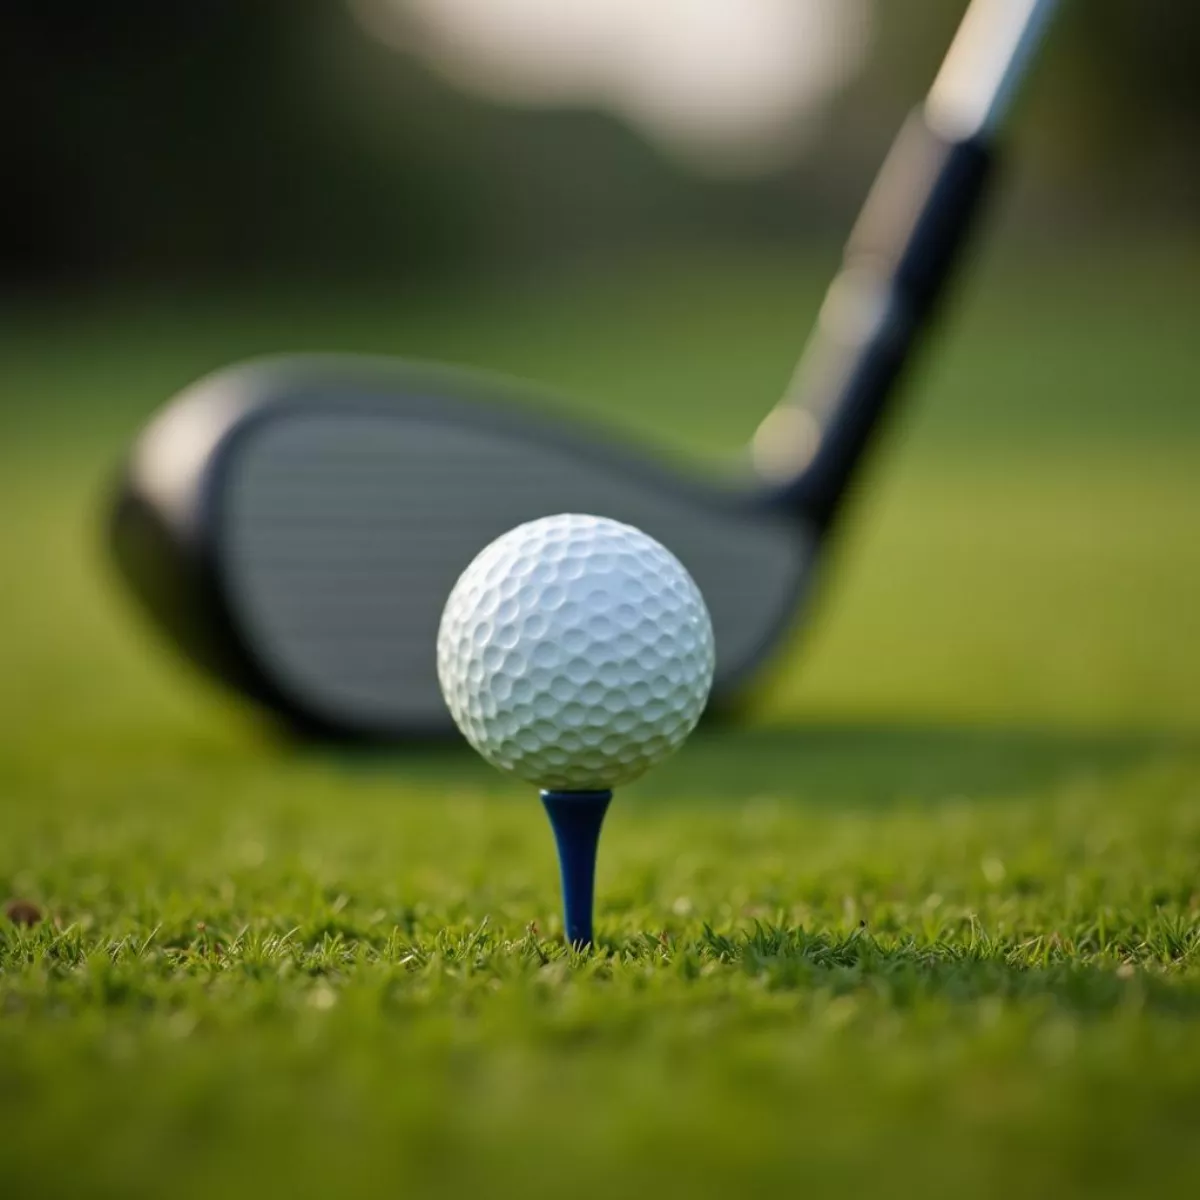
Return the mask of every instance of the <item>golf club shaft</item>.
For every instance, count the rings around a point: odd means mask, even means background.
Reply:
[[[815,335],[801,361],[788,396],[760,427],[753,450],[760,469],[783,485],[788,500],[821,527],[830,520],[960,256],[992,173],[995,137],[1055,7],[1055,0],[973,0],[926,102],[910,116],[890,152],[847,243],[842,267],[826,296]]]

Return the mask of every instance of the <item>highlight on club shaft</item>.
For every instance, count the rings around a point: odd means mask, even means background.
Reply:
[[[898,136],[848,240],[841,270],[830,287],[817,327],[783,401],[764,420],[751,446],[758,473],[793,507],[823,528],[832,519],[918,344],[923,341],[947,285],[958,266],[991,181],[995,139],[1057,8],[1058,0],[973,0],[927,99],[913,111]]]
[[[925,114],[931,125],[948,137],[962,139],[994,132],[1004,120],[1061,0],[973,0],[925,102]]]
[[[541,796],[553,830],[559,858],[564,909],[564,929],[568,944],[580,949],[592,946],[595,869],[600,832],[612,795],[612,791],[574,792],[543,790]]]

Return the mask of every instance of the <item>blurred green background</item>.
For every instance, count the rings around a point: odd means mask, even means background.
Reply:
[[[186,292],[201,282],[373,276],[391,285],[453,273],[473,277],[486,268],[567,269],[583,259],[637,253],[648,246],[802,242],[840,237],[905,110],[925,91],[964,5],[951,0],[902,5],[862,0],[758,0],[744,7],[746,29],[771,26],[751,16],[789,6],[814,12],[809,39],[822,35],[825,57],[846,60],[837,84],[816,91],[791,148],[788,131],[768,173],[729,176],[716,160],[681,162],[612,111],[500,108],[446,80],[424,57],[367,35],[366,12],[438,10],[427,0],[329,0],[300,6],[285,0],[201,0],[192,4],[9,0],[0,19],[0,93],[5,119],[5,186],[0,195],[0,276],[10,287],[150,281]],[[1175,0],[1090,0],[1064,6],[1045,69],[1036,74],[1021,123],[1021,151],[1004,210],[1026,230],[1081,239],[1105,227],[1135,238],[1150,225],[1193,224],[1200,203],[1200,86],[1193,66],[1200,51],[1200,14]],[[501,0],[493,6],[454,0],[445,12],[540,13],[531,0]],[[531,27],[568,25],[571,14],[629,5],[546,6]],[[705,11],[733,7],[706,0],[693,10],[673,1],[680,43]],[[730,49],[697,67],[696,104],[704,98],[704,78],[720,79]],[[838,9],[859,18],[839,34]]]
[[[536,0],[350,0],[299,6],[280,0],[45,5],[17,0],[0,17],[0,97],[8,121],[6,186],[0,190],[0,387],[6,488],[40,487],[55,473],[90,489],[75,518],[99,523],[102,490],[131,435],[156,406],[203,372],[253,354],[315,349],[360,350],[469,364],[537,379],[561,393],[564,407],[686,453],[726,457],[739,449],[786,385],[846,232],[902,116],[928,86],[965,6],[946,0],[905,7],[866,0],[767,0],[662,4],[668,33],[642,55],[702,115],[706,89],[738,78],[734,31],[756,29],[763,45],[789,9],[812,17],[801,31],[835,67],[777,130],[772,153],[751,170],[723,145],[703,154],[663,136],[617,95],[556,103],[489,104],[485,85],[444,61],[471,29],[544,73],[558,43],[532,35],[601,12],[634,32],[595,55],[622,64],[652,32],[637,25],[632,3],[539,6]],[[889,685],[878,707],[921,703],[919,656],[938,652],[916,632],[988,610],[1006,647],[992,664],[1022,695],[1007,708],[1018,717],[1129,708],[1102,685],[1056,702],[1055,679],[1094,651],[1180,636],[1176,623],[1148,613],[1138,637],[1115,641],[1102,615],[1114,586],[1147,589],[1147,576],[1110,579],[1063,544],[1056,566],[1074,572],[1052,678],[1023,635],[1018,605],[1043,606],[1046,574],[981,563],[971,599],[952,589],[932,605],[905,584],[948,563],[959,547],[1048,535],[1047,512],[1058,512],[1101,550],[1123,532],[1145,552],[1187,519],[1197,422],[1194,327],[1200,242],[1200,14],[1170,0],[1065,4],[1013,122],[1008,165],[976,257],[895,431],[884,485],[923,492],[920,521],[905,521],[894,497],[875,495],[867,511],[922,544],[897,547],[894,616],[918,623],[906,636],[857,634],[868,673],[822,667],[825,642],[781,695],[817,695],[817,711]],[[723,42],[705,43],[691,74],[672,67],[713,12],[732,12]],[[1157,679],[1143,681],[1144,712],[1178,724],[1177,693]],[[74,530],[81,559],[96,569],[98,527]],[[1000,699],[954,695],[959,711],[993,711]],[[854,629],[852,587],[829,617]],[[1163,552],[1164,588],[1177,563]],[[1042,664],[1035,681],[1015,664]]]

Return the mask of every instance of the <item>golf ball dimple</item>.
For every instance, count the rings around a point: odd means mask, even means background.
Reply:
[[[440,686],[453,718],[469,742],[490,763],[545,788],[563,791],[606,790],[633,780],[677,749],[698,722],[711,688],[715,659],[711,619],[699,590],[681,563],[657,541],[631,526],[595,516],[563,514],[520,525],[485,548],[460,576],[445,606],[438,635],[437,661]]]

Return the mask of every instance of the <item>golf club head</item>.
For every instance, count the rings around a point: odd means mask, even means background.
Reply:
[[[120,569],[160,625],[201,665],[305,732],[391,740],[452,730],[437,684],[434,647],[442,607],[459,574],[486,544],[521,522],[568,511],[608,516],[639,527],[673,550],[697,581],[711,610],[717,650],[712,706],[725,710],[785,635],[809,589],[820,551],[917,347],[924,342],[988,190],[997,136],[1058,0],[972,0],[932,90],[902,128],[854,229],[792,389],[762,425],[751,450],[758,473],[739,483],[706,482],[576,427],[555,426],[517,389],[456,374],[362,359],[294,358],[232,368],[195,385],[164,410],[140,437],[129,460],[113,521],[113,546]]]
[[[553,423],[514,388],[458,374],[366,359],[302,357],[237,366],[199,382],[162,411],[140,437],[128,461],[112,523],[113,550],[122,573],[153,618],[202,666],[307,734],[391,740],[453,731],[436,675],[435,644],[443,605],[459,575],[485,545],[523,521],[567,511],[601,514],[639,527],[671,548],[697,580],[712,613],[717,647],[714,704],[726,708],[790,626],[815,559],[818,530],[761,487],[703,482],[599,436]]]

